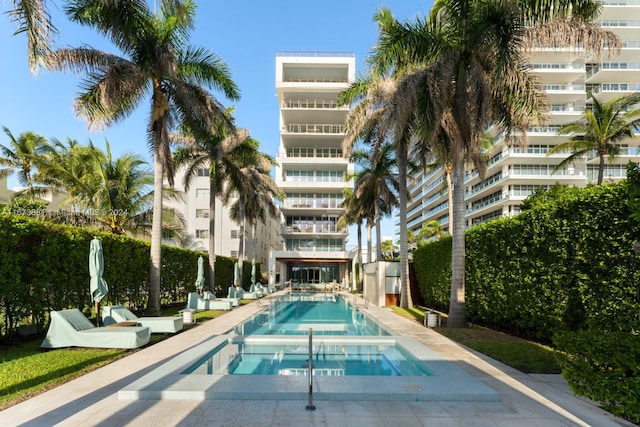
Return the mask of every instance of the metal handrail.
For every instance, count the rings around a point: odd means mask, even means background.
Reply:
[[[313,400],[312,396],[313,392],[313,342],[312,335],[313,337],[312,328],[309,328],[309,344],[308,367],[308,379],[309,383],[308,398],[308,404],[305,409],[308,410],[314,410],[316,409],[313,404]]]

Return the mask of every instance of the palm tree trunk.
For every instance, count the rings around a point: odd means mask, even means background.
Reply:
[[[252,268],[254,267],[256,263],[257,243],[257,238],[256,234],[257,230],[257,220],[258,219],[254,218],[251,221],[251,236],[253,244],[252,253],[251,264]],[[257,277],[256,279],[256,283],[258,281]]]
[[[374,212],[376,232],[376,240],[377,244],[376,249],[376,260],[378,261],[382,260],[382,248],[381,229],[380,224],[381,220],[380,215],[380,202],[377,197],[374,202]]]
[[[367,226],[366,224],[367,232],[367,239],[368,261],[366,262],[371,263],[372,261],[372,224],[367,219]]]
[[[161,263],[162,225],[163,176],[163,165],[160,159],[159,144],[154,141],[154,145],[153,149],[154,153],[153,157],[154,165],[154,199],[151,237],[150,258],[150,270],[149,293],[146,312],[151,316],[160,316]]]
[[[453,236],[453,230],[454,224],[453,217],[454,219],[453,204],[453,197],[452,188],[451,171],[447,170],[445,174],[446,178],[446,182],[448,191],[448,213],[449,217],[448,220],[449,222],[448,227],[448,231],[451,236]]]
[[[218,146],[217,148],[216,163],[209,166],[214,170],[210,170],[209,195],[209,243],[208,247],[209,273],[209,291],[215,294],[215,265],[216,261],[215,242],[215,224],[216,208],[217,186],[217,177],[219,165],[222,160],[222,147]]]
[[[605,165],[605,159],[604,154],[599,154],[599,167],[598,172],[597,185],[601,185],[603,180],[604,169]]]
[[[244,201],[243,196],[240,196],[238,208],[239,212],[239,239],[238,256],[239,278],[239,283],[235,285],[237,286],[243,287],[243,272],[244,250],[245,232],[245,228]]]
[[[358,252],[358,260],[359,266],[358,271],[359,275],[358,286],[358,290],[363,291],[363,269],[362,246],[362,223],[360,220],[357,225]]]
[[[449,310],[447,322],[447,327],[464,327],[468,326],[466,321],[465,308],[465,262],[465,212],[464,189],[464,149],[459,141],[452,151],[453,159],[453,209],[454,213],[453,224],[455,228],[452,239],[452,279]]]
[[[396,150],[397,156],[399,180],[399,211],[400,233],[400,287],[401,291],[400,304],[401,308],[409,309],[413,307],[409,283],[408,241],[407,224],[407,181],[406,177],[407,169],[407,149],[406,144],[402,143]]]

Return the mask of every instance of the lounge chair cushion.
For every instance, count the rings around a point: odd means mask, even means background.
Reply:
[[[96,327],[77,309],[50,311],[50,325],[46,336],[42,343],[41,348],[86,347],[99,348],[116,348],[129,349],[138,348],[147,344],[150,339],[150,328],[141,326],[121,327]]]
[[[187,304],[186,308],[196,310],[231,310],[233,306],[232,301],[214,300],[207,300],[202,298],[196,293],[189,293],[188,298]]]
[[[240,305],[240,299],[238,298],[219,298],[209,291],[204,291],[203,294],[202,298],[205,300],[226,301],[228,301],[232,303],[232,307],[236,307]]]
[[[163,317],[139,317],[122,305],[117,305],[115,306],[104,306],[102,313],[103,324],[108,325],[123,322],[134,321],[140,326],[150,327],[151,333],[175,333],[183,329],[183,317],[173,317],[169,316]]]

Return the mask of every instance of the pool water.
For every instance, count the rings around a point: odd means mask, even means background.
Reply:
[[[237,335],[308,335],[309,329],[313,329],[313,335],[320,335],[386,336],[390,334],[376,322],[368,317],[342,297],[322,294],[292,294],[292,295],[273,301],[259,313],[247,321],[234,328]]]
[[[357,345],[346,343],[328,343],[318,342],[313,346],[312,371],[313,376],[429,376],[433,373],[397,344],[367,344]],[[206,375],[266,375],[289,376],[307,376],[309,368],[309,348],[302,341],[298,344],[235,344],[229,343],[212,351],[184,372],[185,374]]]

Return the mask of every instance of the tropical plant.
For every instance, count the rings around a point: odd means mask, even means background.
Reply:
[[[392,261],[395,259],[395,255],[397,251],[397,248],[392,240],[386,240],[382,242],[381,246],[381,250],[382,256],[380,259],[384,259],[386,261]]]
[[[151,220],[153,201],[153,173],[145,166],[146,162],[134,154],[125,154],[114,160],[108,142],[106,142],[106,152],[96,147],[91,142],[85,147],[69,139],[66,146],[59,141],[39,161],[39,177],[53,191],[62,192],[68,196],[60,202],[59,208],[68,208],[64,214],[53,213],[48,219],[60,223],[89,225],[107,230],[113,234],[149,235],[151,231]],[[163,237],[179,240],[183,239],[184,219],[173,210],[163,209]],[[171,189],[167,188],[163,192],[165,199],[175,199],[179,196]]]
[[[256,262],[257,226],[258,221],[265,222],[267,217],[277,217],[278,213],[278,209],[275,203],[275,198],[282,200],[282,194],[270,174],[271,167],[275,164],[274,160],[269,156],[263,153],[258,153],[255,164],[245,169],[245,184],[240,188],[236,190],[238,195],[236,202],[231,205],[230,213],[230,217],[240,223],[249,222],[251,229],[250,235],[253,241],[251,259],[251,264],[253,268]],[[238,257],[241,276],[243,271],[241,261],[245,257],[242,250],[243,246],[239,246],[239,255]],[[240,240],[245,239],[241,233]],[[240,218],[242,213],[245,218]]]
[[[361,273],[363,262],[362,251],[362,223],[365,217],[363,210],[360,205],[360,200],[353,195],[353,189],[349,188],[343,188],[343,201],[342,206],[345,210],[344,214],[340,216],[337,223],[337,227],[341,229],[355,223],[357,230],[357,264]],[[358,289],[362,290],[362,274],[360,273],[360,279],[358,285]]]
[[[558,135],[569,135],[570,139],[553,147],[548,151],[548,155],[570,151],[572,153],[554,168],[554,172],[564,168],[591,151],[595,151],[599,157],[597,185],[602,184],[605,166],[605,160],[613,161],[621,152],[620,142],[635,137],[635,133],[640,130],[640,93],[635,93],[628,96],[616,98],[607,102],[601,102],[593,95],[591,105],[584,112],[583,119],[566,124],[558,131]]]
[[[246,221],[265,217],[265,206],[260,204],[268,202],[268,198],[279,193],[277,186],[269,175],[271,168],[275,163],[272,157],[258,151],[259,145],[258,141],[252,138],[247,138],[242,145],[243,150],[236,150],[234,162],[237,167],[232,171],[235,173],[227,175],[227,185],[221,201],[226,205],[234,199],[230,209],[230,216],[239,226],[239,245],[238,254],[239,278],[240,286],[243,282],[243,266],[245,254],[244,245],[246,236],[245,229]]]
[[[387,141],[393,145],[397,164],[398,182],[398,198],[400,225],[400,285],[401,291],[400,304],[402,308],[409,308],[413,306],[409,289],[408,232],[406,219],[407,215],[407,172],[409,168],[408,151],[411,139],[414,133],[411,115],[402,109],[403,104],[389,102],[390,97],[396,90],[397,81],[387,76],[383,73],[372,73],[365,76],[361,76],[347,89],[339,95],[339,104],[357,103],[350,112],[346,124],[346,136],[343,142],[343,151],[348,154],[357,140],[361,139],[377,146]]]
[[[211,292],[215,292],[215,264],[216,260],[215,243],[215,234],[216,198],[220,195],[231,178],[237,183],[243,166],[242,159],[249,153],[257,152],[257,146],[249,141],[250,137],[246,129],[229,128],[227,123],[232,120],[229,109],[226,113],[229,117],[224,121],[219,122],[209,129],[208,133],[185,124],[184,134],[190,135],[199,133],[198,137],[191,137],[179,136],[180,146],[174,153],[174,162],[177,167],[185,167],[183,186],[188,190],[194,177],[198,175],[199,170],[205,168],[209,170],[209,239],[208,248],[209,270],[209,288]]]
[[[0,177],[5,178],[15,172],[18,181],[22,186],[26,187],[25,194],[32,196],[36,195],[37,189],[34,185],[34,178],[37,160],[43,155],[47,142],[46,138],[33,132],[29,131],[22,133],[16,138],[8,128],[3,127],[3,131],[9,138],[9,145],[0,144],[0,150],[2,154],[0,158]]]
[[[442,225],[437,220],[433,219],[426,222],[422,224],[421,228],[418,234],[418,241],[422,242],[434,236],[436,240],[440,240],[441,237],[446,233],[443,229]]]
[[[400,24],[389,10],[383,7],[375,16],[379,29],[379,36],[370,58],[373,74],[379,76],[394,76],[398,84],[387,101],[397,110],[396,121],[422,129],[416,142],[432,147],[445,137],[451,144],[453,187],[453,242],[451,300],[447,325],[454,327],[468,326],[464,309],[465,208],[464,201],[464,158],[472,160],[482,178],[485,170],[479,143],[481,136],[491,124],[503,132],[508,141],[526,141],[526,132],[529,126],[544,121],[548,109],[544,93],[528,70],[527,48],[572,46],[599,55],[603,45],[618,50],[621,40],[611,32],[605,31],[588,21],[599,13],[599,1],[555,0],[532,2],[506,2],[499,0],[443,0],[435,2],[428,19],[416,18]]]
[[[221,104],[203,87],[212,87],[223,92],[229,99],[238,99],[239,93],[226,66],[218,57],[202,48],[188,45],[189,31],[193,28],[196,4],[192,1],[163,0],[159,2],[159,12],[151,11],[146,1],[107,2],[100,0],[67,1],[64,11],[71,21],[93,28],[106,37],[122,52],[121,56],[88,47],[60,49],[44,56],[44,64],[49,70],[74,71],[85,74],[82,90],[75,99],[76,113],[86,119],[91,128],[109,126],[124,119],[149,95],[151,103],[147,128],[149,132],[149,145],[153,152],[154,196],[152,224],[149,303],[146,312],[156,315],[160,312],[160,288],[163,182],[164,176],[173,186],[173,169],[170,150],[169,135],[176,121],[190,122],[193,128],[210,129],[215,121],[228,121]]]
[[[57,34],[57,30],[51,21],[46,0],[12,0],[12,7],[9,13],[10,18],[17,26],[15,34],[26,33],[27,37],[28,57],[28,63],[31,71],[35,73],[41,63],[43,56],[51,52],[54,39]]]
[[[387,143],[372,146],[369,151],[365,150],[356,150],[351,153],[351,157],[359,168],[355,175],[354,193],[357,197],[373,201],[373,219],[376,230],[376,260],[382,260],[381,217],[390,215],[393,208],[399,204],[397,194],[399,185],[395,160],[393,153],[393,146]]]

